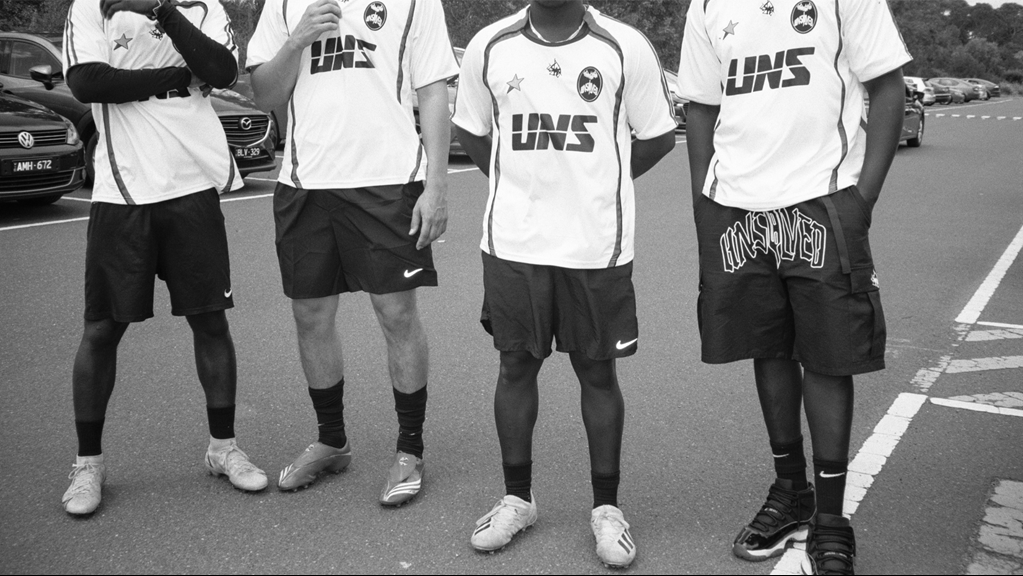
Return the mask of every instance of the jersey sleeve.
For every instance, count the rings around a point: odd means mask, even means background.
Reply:
[[[245,67],[250,70],[254,67],[272,60],[284,45],[290,35],[284,11],[285,6],[283,0],[267,0],[261,14],[254,33],[247,46],[247,53]]]
[[[645,140],[660,136],[675,129],[674,108],[656,51],[642,33],[635,31],[635,38],[632,38],[624,55],[625,73],[626,81],[624,95],[626,115],[629,124],[635,132],[638,139]]]
[[[418,89],[438,81],[459,75],[459,68],[450,41],[441,0],[420,0],[415,7],[416,12],[413,16],[413,28],[411,32],[411,80],[413,88]]]
[[[469,44],[463,57],[454,113],[452,120],[457,126],[477,136],[485,136],[491,132],[493,117],[493,102],[489,89],[483,76],[485,38],[479,33]]]
[[[66,21],[64,34],[63,65],[65,73],[74,66],[86,63],[100,63],[109,64],[110,49],[106,40],[103,24],[103,19],[98,1],[76,0],[71,5]]]
[[[851,69],[861,82],[869,81],[898,68],[912,60],[908,50],[895,21],[887,0],[855,0],[853,1],[840,3],[843,36]]]
[[[714,48],[708,33],[705,21],[706,15],[703,8],[703,2],[695,1],[690,4],[687,17],[681,52],[678,76],[678,93],[681,97],[697,103],[712,105],[719,105],[722,97],[722,81],[720,77],[721,62]]]
[[[234,33],[231,24],[230,18],[224,9],[219,0],[208,0],[206,3],[209,9],[209,13],[203,22],[200,28],[203,33],[208,37],[224,46],[230,50],[236,61],[239,55]]]

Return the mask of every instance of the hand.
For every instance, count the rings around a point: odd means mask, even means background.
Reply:
[[[325,33],[336,31],[342,14],[340,6],[336,0],[318,0],[308,6],[302,17],[290,36],[289,41],[293,43],[294,47],[301,50],[310,45]]]
[[[439,184],[427,181],[425,190],[419,198],[414,208],[409,236],[419,233],[416,249],[420,250],[428,246],[445,232],[448,218],[446,200],[446,182]]]
[[[159,4],[159,0],[101,0],[100,5],[100,9],[102,14],[105,19],[110,19],[116,12],[123,11],[133,12],[149,16]]]
[[[208,97],[212,91],[213,87],[197,76],[193,72],[192,79],[189,85],[189,88],[199,88],[201,91],[202,97]]]

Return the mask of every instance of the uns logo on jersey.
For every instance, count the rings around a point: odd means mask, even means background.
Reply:
[[[346,35],[343,40],[339,37],[329,38],[325,41],[316,40],[311,46],[311,74],[334,71],[342,69],[363,68],[375,68],[369,54],[376,50],[376,45],[357,38],[351,35]]]
[[[552,147],[557,151],[581,152],[588,153],[593,152],[596,142],[586,126],[589,124],[598,124],[597,116],[581,115],[559,115],[556,122],[551,114],[530,113],[527,118],[520,114],[512,115],[512,148],[516,151],[528,151],[547,150]],[[575,135],[576,142],[568,144],[569,134]]]
[[[738,74],[738,59],[733,59],[729,64],[729,76],[725,92],[727,96],[747,94],[764,90],[765,83],[772,89],[809,85],[811,77],[810,71],[802,64],[800,57],[815,54],[815,47],[807,47],[780,51],[773,55],[773,61],[771,55],[748,56],[744,60],[744,68],[741,83]],[[782,76],[785,68],[791,73],[791,77],[782,81]]]
[[[603,81],[601,73],[594,67],[586,67],[580,74],[577,81],[577,87],[580,97],[587,102],[594,102],[600,96],[603,86]]]
[[[364,21],[367,27],[373,31],[379,31],[385,25],[387,18],[387,9],[383,2],[373,2],[367,6],[364,15]]]

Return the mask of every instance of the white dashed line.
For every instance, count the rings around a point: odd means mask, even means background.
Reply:
[[[1022,226],[1015,238],[1010,244],[982,284],[955,321],[961,324],[973,324],[977,322],[981,313],[998,287],[1003,278],[1023,247],[1023,227]]]
[[[1001,323],[995,322],[979,321],[974,324],[980,325],[1012,329],[1018,329],[1023,330],[1023,325]]]
[[[1023,417],[1023,410],[1004,408],[989,405],[938,398],[931,398],[930,400],[933,404],[947,407],[994,414],[1009,416]]]
[[[1004,357],[998,357],[952,360],[944,372],[949,374],[1009,369],[1023,368],[1023,356],[1008,356]]]

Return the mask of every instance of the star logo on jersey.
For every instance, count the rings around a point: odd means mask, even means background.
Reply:
[[[805,34],[811,31],[815,26],[817,22],[818,16],[817,8],[812,0],[805,0],[797,3],[794,7],[791,14],[791,23],[793,28],[800,34]]]
[[[506,82],[509,87],[507,93],[509,93],[513,90],[517,90],[521,92],[521,84],[525,78],[519,78],[517,73],[512,81]]]
[[[547,70],[551,76],[558,78],[562,77],[562,69],[556,59],[553,63],[547,67]]]
[[[580,96],[584,101],[591,103],[598,99],[603,89],[603,80],[600,71],[596,68],[591,66],[583,69],[578,78],[577,83],[577,89]]]
[[[372,2],[367,7],[364,13],[364,21],[367,27],[373,31],[378,31],[385,25],[387,18],[387,9],[383,2]]]
[[[769,0],[763,4],[760,8],[763,14],[771,16],[774,14],[775,10],[774,6]]]
[[[726,39],[730,35],[735,35],[735,27],[739,24],[730,20],[728,25],[723,29],[724,35],[722,40]]]
[[[123,48],[129,51],[129,42],[135,39],[126,36],[123,32],[121,38],[114,40],[115,45],[114,49],[115,51],[119,48]]]

